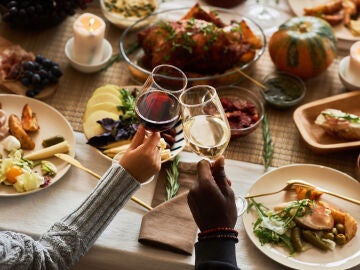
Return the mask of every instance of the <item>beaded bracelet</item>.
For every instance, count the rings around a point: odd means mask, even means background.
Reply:
[[[216,227],[218,228],[214,228],[202,231],[203,232],[198,233],[198,239],[199,241],[209,239],[231,239],[235,241],[237,244],[238,240],[238,237],[237,239],[238,233],[235,229],[227,227]]]
[[[219,227],[215,228],[209,229],[203,231],[198,234],[199,237],[202,237],[206,235],[217,234],[229,233],[229,232],[234,234],[237,238],[238,234],[238,231],[232,228],[228,227]]]
[[[229,234],[214,234],[202,236],[200,237],[199,235],[198,240],[199,241],[210,239],[229,239],[234,240],[237,244],[238,240],[237,236],[234,235],[236,234],[231,233]]]

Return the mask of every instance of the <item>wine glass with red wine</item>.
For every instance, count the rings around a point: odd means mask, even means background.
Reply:
[[[174,66],[163,64],[155,67],[140,90],[140,92],[135,101],[135,112],[140,123],[144,126],[147,131],[154,132],[160,132],[171,128],[179,121],[180,113],[180,104],[178,98],[179,94],[187,87],[187,77],[180,69]]]

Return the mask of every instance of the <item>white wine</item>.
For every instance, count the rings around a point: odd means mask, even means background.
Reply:
[[[213,160],[217,159],[224,151],[228,144],[231,136],[229,127],[226,122],[219,118],[213,116],[207,115],[199,115],[190,118],[183,122],[183,127],[185,138],[188,143],[195,153],[208,159]]]

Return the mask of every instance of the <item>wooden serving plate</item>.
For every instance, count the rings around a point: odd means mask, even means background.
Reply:
[[[337,109],[351,114],[360,115],[360,91],[354,91],[325,98],[305,104],[297,108],[294,112],[293,117],[295,124],[304,140],[313,151],[320,153],[324,153],[360,148],[360,140],[354,141],[347,141],[332,136],[325,132],[324,129],[313,123],[322,110],[330,108]]]
[[[0,88],[8,92],[11,92],[20,95],[26,96],[27,87],[26,89],[26,87],[22,85],[20,81],[12,80],[3,80],[0,76]],[[40,93],[33,98],[40,99],[44,99],[50,96],[56,91],[57,85],[58,84],[50,84],[40,91]],[[0,52],[14,45],[15,45],[8,40],[0,36]]]

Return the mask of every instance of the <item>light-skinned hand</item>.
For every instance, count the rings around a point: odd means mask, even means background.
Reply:
[[[119,161],[119,164],[129,173],[136,179],[141,183],[146,181],[155,174],[158,173],[161,167],[161,157],[160,152],[158,146],[160,139],[160,132],[154,132],[150,134],[152,135],[147,136],[144,127],[140,125],[138,130],[133,139],[128,150],[124,154]]]

